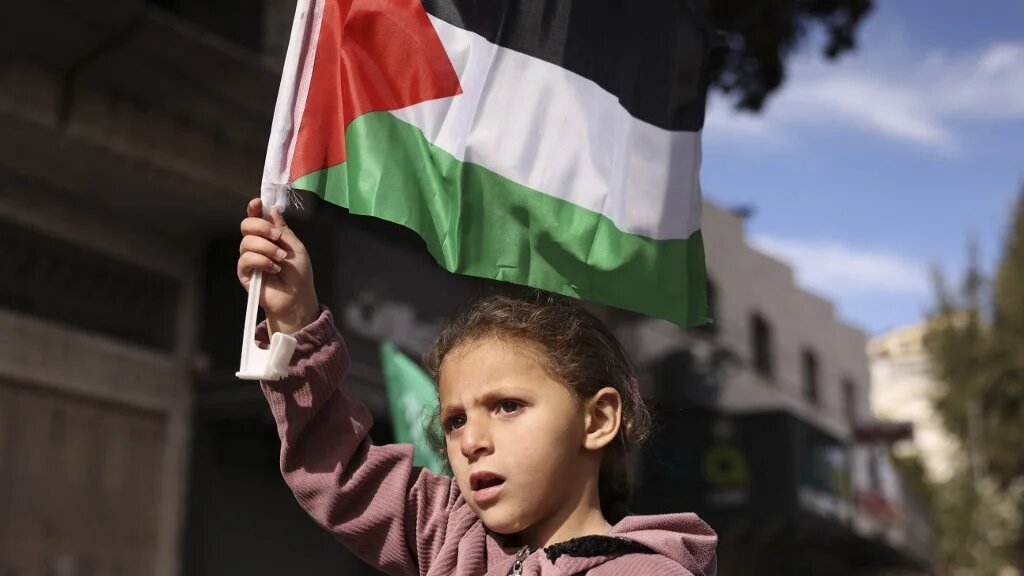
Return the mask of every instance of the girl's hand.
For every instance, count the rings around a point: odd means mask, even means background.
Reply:
[[[258,198],[250,201],[247,208],[248,217],[241,222],[242,239],[237,267],[237,276],[243,287],[248,291],[253,270],[263,270],[262,292],[259,304],[265,311],[270,331],[293,334],[315,320],[319,314],[319,306],[314,286],[310,260],[304,245],[286,224],[282,216],[273,208],[270,220],[262,218],[262,201]]]

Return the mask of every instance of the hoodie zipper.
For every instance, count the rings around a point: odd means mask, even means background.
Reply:
[[[508,573],[508,576],[520,576],[523,574],[522,569],[524,560],[528,557],[531,552],[529,545],[524,545],[516,554],[515,560]]]

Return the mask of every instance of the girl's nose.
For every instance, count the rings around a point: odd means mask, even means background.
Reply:
[[[463,434],[461,436],[461,449],[464,456],[468,459],[473,460],[490,453],[493,451],[493,445],[489,431],[486,422],[478,418],[476,419],[469,419],[464,426]]]

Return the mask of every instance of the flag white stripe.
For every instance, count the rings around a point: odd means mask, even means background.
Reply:
[[[701,132],[669,131],[632,117],[613,95],[590,80],[548,62],[492,44],[482,37],[430,16],[432,22],[454,66],[464,91],[461,95],[425,102],[394,111],[395,116],[419,128],[430,142],[463,161],[474,163],[527,187],[605,215],[623,232],[659,239],[684,239],[699,229],[701,208],[699,170],[701,157]]]
[[[298,0],[273,117],[261,187],[261,198],[263,202],[265,215],[269,213],[271,207],[276,206],[281,214],[285,213],[287,205],[289,176],[300,124],[305,108],[323,14],[324,0]]]

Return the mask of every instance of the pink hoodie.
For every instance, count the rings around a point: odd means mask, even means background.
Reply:
[[[389,574],[435,576],[505,576],[511,574],[554,576],[651,575],[714,576],[716,535],[707,524],[691,513],[625,517],[604,536],[585,537],[534,551],[502,546],[499,536],[488,530],[462,497],[455,481],[414,467],[411,445],[373,446],[367,433],[373,418],[364,404],[346,393],[341,385],[350,364],[348,353],[326,308],[318,319],[296,335],[298,345],[288,378],[261,384],[276,421],[282,447],[280,463],[285,480],[306,512],[365,562]],[[266,343],[265,325],[260,327],[259,338]]]

